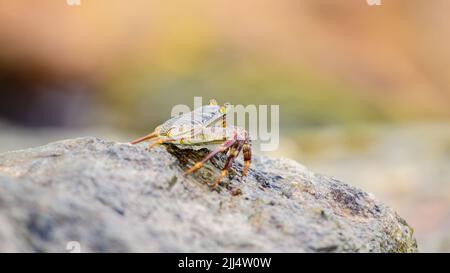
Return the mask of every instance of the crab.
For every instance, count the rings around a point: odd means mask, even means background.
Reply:
[[[220,175],[212,186],[214,190],[228,174],[234,161],[242,150],[244,161],[244,165],[242,177],[246,176],[251,164],[252,150],[249,135],[244,128],[227,125],[226,118],[228,104],[220,105],[213,99],[208,104],[195,109],[191,112],[179,115],[170,119],[164,123],[156,127],[152,133],[130,142],[132,145],[146,141],[153,141],[148,148],[149,149],[162,144],[170,144],[180,146],[193,146],[218,145],[215,149],[210,152],[204,159],[194,164],[192,167],[185,171],[185,175],[191,174],[203,167],[205,163],[217,154],[224,153],[228,156]]]

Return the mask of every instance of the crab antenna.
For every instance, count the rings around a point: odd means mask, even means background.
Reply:
[[[155,132],[153,132],[145,136],[135,140],[129,143],[132,144],[136,144],[153,138],[157,136],[158,134]]]

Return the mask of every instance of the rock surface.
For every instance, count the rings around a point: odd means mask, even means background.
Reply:
[[[243,180],[240,174],[242,167],[240,161],[235,164],[230,175],[216,191],[208,186],[220,172],[224,156],[218,156],[192,176],[184,177],[183,171],[206,154],[207,150],[192,151],[171,146],[159,147],[147,152],[145,143],[135,146],[88,137],[57,142],[40,147],[0,154],[0,252],[65,252],[69,242],[78,241],[82,252],[116,252],[139,251],[166,252],[255,251],[294,252],[413,252],[418,250],[411,228],[392,210],[362,191],[334,179],[313,173],[294,161],[280,158],[255,157],[248,177]]]

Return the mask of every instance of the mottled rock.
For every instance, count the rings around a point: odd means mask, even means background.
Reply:
[[[135,146],[88,137],[55,142],[41,147],[0,154],[0,251],[33,252],[65,252],[69,241],[79,242],[82,252],[124,252],[128,251],[187,252],[271,251],[279,252],[413,252],[418,250],[412,229],[392,210],[365,192],[332,178],[312,173],[300,164],[288,159],[256,156],[247,178],[241,178],[242,165],[239,160],[234,165],[229,177],[214,191],[208,185],[219,175],[224,156],[217,156],[192,176],[183,177],[183,171],[206,154],[206,148],[196,151],[169,146],[162,146],[146,152],[144,143]]]

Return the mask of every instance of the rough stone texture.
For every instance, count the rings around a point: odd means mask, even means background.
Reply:
[[[163,252],[256,251],[295,252],[413,252],[418,250],[411,228],[392,210],[362,191],[334,179],[313,173],[292,160],[280,158],[255,157],[249,176],[242,181],[240,161],[235,164],[229,178],[216,191],[207,186],[219,175],[224,157],[218,156],[193,176],[183,177],[183,171],[206,154],[206,149],[196,151],[169,146],[155,148],[149,152],[145,150],[145,144],[133,146],[128,144],[109,142],[96,138],[87,137],[56,142],[40,147],[0,154],[0,251],[35,252],[65,252],[68,241],[79,241],[82,252],[113,252],[140,251]]]

